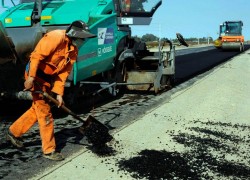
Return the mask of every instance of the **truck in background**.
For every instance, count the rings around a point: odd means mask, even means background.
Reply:
[[[244,37],[242,34],[243,21],[225,21],[224,23],[220,25],[219,32],[219,36],[214,42],[214,46],[219,49],[226,50],[233,50],[240,51],[240,52],[244,51]]]

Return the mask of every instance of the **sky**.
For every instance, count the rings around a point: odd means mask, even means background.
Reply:
[[[193,38],[211,37],[214,39],[218,38],[219,25],[225,21],[230,21],[239,20],[243,21],[243,35],[245,36],[245,40],[250,40],[250,0],[163,0],[162,4],[153,16],[151,24],[145,28],[145,26],[132,26],[132,35],[141,36],[148,33],[153,34],[161,38],[165,37],[171,39],[175,39],[177,32],[182,34],[184,38]],[[4,10],[0,7],[0,13]],[[11,0],[5,0],[7,2]]]
[[[226,21],[234,21],[239,20],[243,21],[243,35],[245,36],[245,40],[250,40],[250,0],[163,0],[162,4],[159,8],[154,15],[150,26],[146,28],[142,26],[132,27],[132,31],[133,35],[141,36],[147,33],[152,33],[159,37],[165,37],[171,39],[175,39],[177,32],[182,34],[184,38],[199,37],[199,38],[206,37],[211,37],[214,39],[218,38],[219,25]]]

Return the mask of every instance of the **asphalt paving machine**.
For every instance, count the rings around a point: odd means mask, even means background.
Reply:
[[[165,41],[169,46],[169,50],[165,50],[160,46],[164,43],[159,43],[158,52],[152,52],[148,50],[145,43],[136,41],[132,38],[130,25],[149,25],[155,12],[162,4],[162,0],[141,0],[140,7],[137,0],[126,1],[122,0],[16,0],[11,0],[12,6],[7,8],[6,4],[7,0],[1,0],[2,6],[8,9],[0,15],[0,99],[5,98],[14,97],[20,99],[29,99],[30,97],[26,92],[22,92],[23,86],[23,75],[25,67],[29,59],[30,54],[38,42],[45,33],[55,29],[66,29],[74,20],[83,20],[89,27],[90,32],[97,35],[97,38],[86,39],[83,45],[79,50],[77,62],[74,65],[66,84],[67,97],[72,100],[78,95],[87,94],[93,90],[89,87],[95,86],[93,95],[107,89],[113,96],[122,91],[122,87],[132,90],[144,90],[157,92],[171,85],[175,72],[175,45],[170,41]],[[180,43],[185,45],[185,41],[181,35],[177,34]],[[127,2],[131,3],[128,7],[123,3]],[[132,3],[134,1],[138,3]]]
[[[219,34],[219,35],[218,39],[215,40],[214,45],[216,48],[224,50],[236,50],[241,52],[244,51],[244,37],[242,34],[242,30],[243,22],[241,21],[225,21],[224,23],[220,25]]]

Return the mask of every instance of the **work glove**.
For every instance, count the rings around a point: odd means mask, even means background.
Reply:
[[[24,83],[24,91],[31,90],[32,89],[34,84],[34,79],[36,78],[32,77],[28,77]]]
[[[58,108],[60,108],[63,104],[64,106],[64,103],[63,99],[61,95],[57,95],[56,100],[57,98],[58,104]]]

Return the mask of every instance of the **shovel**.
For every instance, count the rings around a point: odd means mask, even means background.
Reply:
[[[104,144],[112,140],[114,138],[109,134],[109,130],[108,127],[103,124],[93,117],[94,116],[89,115],[86,120],[83,119],[77,115],[65,106],[63,105],[60,107],[66,112],[72,116],[76,119],[81,121],[84,124],[79,128],[79,132],[83,134],[83,135],[87,137],[88,142],[93,144],[94,145],[99,146],[106,145]],[[43,96],[51,101],[58,106],[59,104],[59,103],[56,99],[51,96],[46,92],[40,91],[36,91],[39,93],[43,95]]]

